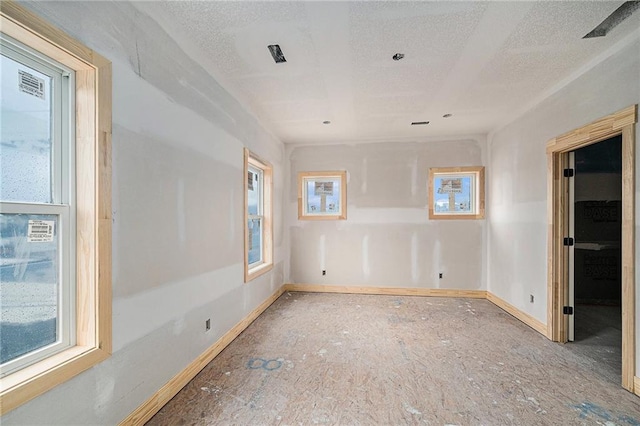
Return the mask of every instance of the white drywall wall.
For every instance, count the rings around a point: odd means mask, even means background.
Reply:
[[[428,220],[428,173],[430,167],[471,166],[483,165],[486,142],[484,136],[470,138],[421,142],[394,142],[351,145],[340,144],[321,146],[287,146],[290,168],[288,196],[289,231],[291,242],[290,279],[295,283],[347,286],[430,288],[486,290],[484,267],[485,261],[485,220]],[[324,171],[345,169],[348,173],[347,198],[347,220],[315,221],[297,220],[297,172]],[[438,273],[443,273],[443,279],[438,278]]]
[[[636,36],[634,41],[627,43],[605,60],[570,83],[520,118],[489,136],[488,190],[490,194],[488,206],[488,290],[546,324],[547,306],[547,159],[545,153],[545,146],[548,140],[629,106],[640,103],[640,42]],[[636,189],[640,190],[640,174],[636,174]],[[640,223],[640,209],[636,207],[636,224]],[[529,294],[535,295],[534,304],[529,302]],[[636,292],[638,306],[640,306],[640,292]],[[636,246],[640,234],[636,231]]]
[[[152,19],[128,2],[33,2],[26,6],[113,62],[113,355],[107,360],[2,417],[2,425],[27,424],[116,424],[122,420],[283,284],[288,240],[283,240],[282,213],[284,186],[284,148],[231,96]],[[273,270],[248,284],[243,284],[243,149],[245,145],[274,165],[275,265]],[[212,330],[205,333],[205,321],[211,319]]]
[[[491,136],[488,150],[483,137],[420,143],[385,143],[356,146],[292,147],[287,152],[203,69],[153,20],[127,2],[32,2],[25,5],[114,62],[113,196],[114,232],[114,354],[110,359],[2,417],[2,424],[117,424],[286,280],[291,262],[291,282],[345,285],[487,289],[543,322],[546,318],[546,159],[543,148],[548,139],[634,103],[640,103],[640,44],[636,42],[561,90],[528,113]],[[274,164],[275,270],[248,285],[242,284],[242,149],[245,145]],[[426,187],[428,167],[487,164],[488,221],[428,221]],[[349,169],[349,221],[307,222],[297,221],[297,171]],[[212,318],[213,331],[203,334],[203,319]],[[205,220],[213,229],[204,232],[192,226]],[[328,276],[319,275],[320,265],[326,266]],[[528,303],[528,294],[535,294],[536,304]],[[289,260],[289,240],[295,247]],[[282,222],[284,204],[287,220]]]

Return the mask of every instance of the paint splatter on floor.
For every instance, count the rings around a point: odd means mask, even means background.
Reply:
[[[580,412],[579,417],[582,419],[589,419],[597,421],[604,421],[606,425],[623,425],[640,426],[640,421],[635,418],[630,416],[627,414],[617,414],[595,404],[591,402],[586,401],[570,407]]]
[[[335,424],[532,425],[577,425],[640,426],[640,399],[621,388],[620,384],[597,372],[593,360],[547,339],[485,300],[328,294],[287,293],[271,306],[152,419],[149,425],[202,424],[275,424],[280,425]]]

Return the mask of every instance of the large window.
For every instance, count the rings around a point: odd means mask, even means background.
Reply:
[[[268,163],[261,160],[245,149],[245,283],[271,269],[273,264],[272,259],[272,168]]]
[[[0,105],[0,304],[0,406],[4,413],[57,385],[107,357],[111,350],[111,220],[110,205],[111,67],[109,62],[14,3],[1,2]]]
[[[0,34],[1,52],[0,58],[2,95],[0,99],[0,238],[0,291],[2,295],[0,323],[0,378],[75,344],[75,338],[72,332],[75,309],[71,284],[74,280],[75,261],[73,255],[75,219],[75,189],[73,129],[74,118],[72,101],[74,72],[5,36]]]

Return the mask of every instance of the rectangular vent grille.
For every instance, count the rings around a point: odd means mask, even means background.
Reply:
[[[277,45],[268,45],[268,48],[273,58],[276,63],[281,63],[286,62],[286,60],[282,51],[279,45],[275,44]]]
[[[636,10],[640,8],[640,1],[636,0],[637,1],[626,1],[617,9],[596,27],[582,38],[585,39],[605,36],[623,21],[633,14]]]

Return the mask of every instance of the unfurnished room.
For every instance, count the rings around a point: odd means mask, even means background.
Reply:
[[[0,424],[5,425],[573,425],[640,426],[640,317],[637,263],[640,173],[636,171],[640,90],[640,1],[0,1]]]

